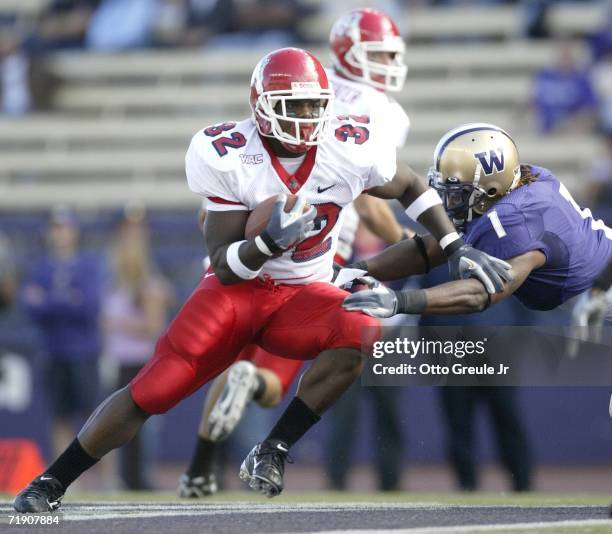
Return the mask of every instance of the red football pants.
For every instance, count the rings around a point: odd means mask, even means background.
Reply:
[[[357,312],[347,312],[340,305],[348,293],[330,284],[317,282],[304,285],[275,284],[257,279],[232,285],[222,285],[214,274],[206,274],[157,343],[154,355],[130,384],[132,396],[137,405],[150,414],[164,413],[231,365],[246,345],[255,344],[274,355],[301,360],[312,359],[325,350],[337,348],[349,348],[360,349],[362,328],[379,326],[378,320]],[[370,344],[379,334],[379,327],[367,330]]]

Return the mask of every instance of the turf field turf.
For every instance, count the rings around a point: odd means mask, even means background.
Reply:
[[[371,494],[327,492],[297,493],[288,492],[280,498],[270,500],[246,492],[223,492],[211,499],[195,501],[181,500],[169,492],[127,492],[102,494],[74,493],[67,497],[59,513],[60,526],[15,526],[10,497],[0,499],[0,532],[25,532],[53,530],[68,534],[95,533],[119,534],[140,531],[179,533],[213,532],[224,533],[248,532],[253,533],[332,532],[340,533],[393,531],[413,534],[491,532],[599,533],[612,532],[612,521],[607,514],[609,496],[600,494],[555,494],[533,493],[519,495],[482,493],[464,494],[423,494],[399,493]]]

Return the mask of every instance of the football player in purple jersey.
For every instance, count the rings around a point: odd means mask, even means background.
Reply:
[[[562,183],[547,169],[533,165],[521,164],[516,144],[504,130],[491,124],[477,123],[463,125],[448,132],[441,138],[434,152],[434,164],[429,173],[430,185],[437,190],[450,217],[463,232],[465,241],[482,251],[508,261],[512,266],[514,280],[505,283],[503,292],[489,295],[480,282],[473,278],[457,280],[429,288],[393,291],[382,286],[350,295],[343,302],[347,310],[359,310],[376,317],[388,317],[399,313],[416,314],[460,314],[480,311],[513,294],[529,309],[550,310],[571,298],[590,289],[597,278],[612,259],[612,229],[592,217],[590,210],[580,208]],[[439,245],[428,236],[394,245],[373,258],[355,265],[376,279],[388,281],[423,272],[444,261]],[[479,268],[465,264],[464,272]]]

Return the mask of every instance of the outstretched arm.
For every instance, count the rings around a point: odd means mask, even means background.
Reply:
[[[394,291],[382,286],[370,290],[357,292],[347,297],[343,305],[345,309],[352,311],[360,311],[376,317],[389,317],[398,313],[411,314],[427,314],[450,315],[479,312],[509,296],[519,288],[532,271],[542,266],[546,260],[543,253],[539,251],[531,251],[508,261],[512,265],[513,279],[505,284],[502,292],[490,295],[479,281],[474,279],[458,280],[425,289]]]
[[[387,248],[374,257],[359,262],[353,266],[367,271],[370,276],[382,281],[388,281],[400,279],[409,276],[428,272],[432,268],[445,262],[446,258],[437,241],[431,235],[427,235],[405,240]],[[420,238],[422,245],[418,244]]]
[[[435,190],[429,188],[424,179],[407,166],[403,166],[392,180],[386,184],[369,190],[370,195],[388,199],[398,199],[404,207],[409,217],[423,225],[438,241],[450,234],[456,234],[456,229],[448,217]]]
[[[389,182],[384,185],[368,190],[370,194],[384,198],[397,198],[406,209],[407,215],[427,228],[431,234],[438,242],[449,262],[449,270],[451,279],[478,278],[490,294],[503,291],[504,283],[511,280],[510,267],[507,263],[492,257],[480,251],[475,249],[461,238],[444,210],[440,197],[434,189],[428,187],[423,180],[413,171],[408,169],[398,174]]]
[[[444,315],[479,312],[511,295],[520,287],[532,271],[542,266],[546,260],[543,253],[539,251],[531,251],[508,261],[512,266],[513,280],[505,283],[503,291],[489,296],[482,284],[475,279],[461,280],[454,281],[422,290],[425,292],[426,305],[424,313],[429,314]]]

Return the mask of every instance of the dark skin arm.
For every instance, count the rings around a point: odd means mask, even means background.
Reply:
[[[244,240],[246,222],[250,212],[246,211],[207,211],[205,226],[205,237],[212,267],[220,282],[225,285],[229,285],[243,282],[243,279],[234,274],[227,263],[227,248],[234,242]],[[241,262],[250,269],[254,271],[260,269],[270,257],[262,253],[255,244],[254,240],[250,240],[242,244],[238,252]]]
[[[479,312],[484,310],[487,306],[488,296],[483,284],[473,279],[454,281],[425,289],[426,303],[425,314],[448,315]],[[519,288],[532,271],[544,265],[546,258],[541,251],[531,251],[507,261],[512,265],[513,281],[505,283],[503,292],[490,295],[492,305],[506,298]]]
[[[384,185],[367,190],[369,194],[380,198],[389,199],[398,199],[402,205],[406,208],[423,193],[426,192],[429,188],[425,181],[408,166],[403,166],[392,180]],[[439,204],[430,208],[421,214],[418,218],[418,222],[424,226],[438,241],[448,234],[456,231],[455,227],[448,217],[442,205],[443,204]]]
[[[382,281],[391,281],[426,272],[426,264],[414,240],[408,239],[387,248],[377,255],[363,262],[370,276]],[[429,235],[421,237],[425,245],[431,268],[446,262],[446,257],[437,240]]]

